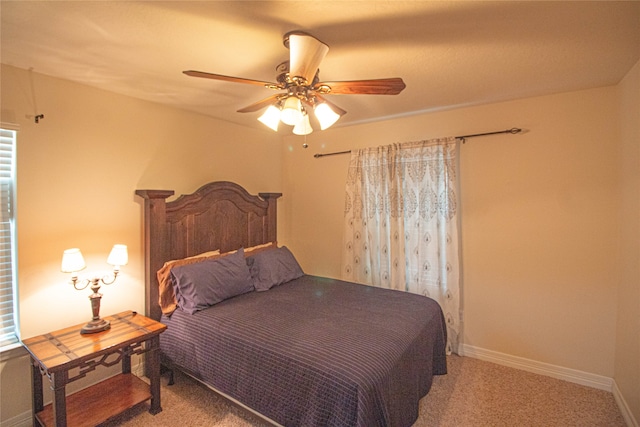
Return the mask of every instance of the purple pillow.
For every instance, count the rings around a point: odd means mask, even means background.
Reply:
[[[279,285],[303,276],[304,274],[296,259],[286,246],[263,251],[247,258],[247,263],[250,267],[251,276],[253,280],[253,284],[256,291],[265,291],[274,286]]]
[[[236,253],[219,258],[181,266],[177,266],[171,269],[172,280],[178,306],[183,310],[191,314],[232,297],[249,292],[254,289],[249,268],[246,263],[243,249],[239,249]]]

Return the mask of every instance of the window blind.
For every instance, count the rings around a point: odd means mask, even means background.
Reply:
[[[0,255],[0,348],[18,341],[15,318],[16,306],[14,287],[16,274],[15,263],[15,223],[14,219],[15,209],[15,200],[14,196],[15,186],[15,153],[16,131],[4,129],[0,129]]]

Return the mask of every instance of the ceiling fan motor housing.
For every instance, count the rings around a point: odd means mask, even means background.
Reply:
[[[289,73],[289,61],[285,61],[281,63],[275,68],[277,73],[276,80],[282,87],[286,89],[290,86],[309,86],[311,87],[315,85],[319,82],[319,69],[317,70],[313,80],[311,83],[308,82],[303,78],[299,76],[291,76]]]

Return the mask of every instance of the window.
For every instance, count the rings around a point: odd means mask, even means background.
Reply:
[[[0,209],[1,213],[0,220],[0,350],[18,341],[16,316],[17,312],[16,289],[16,255],[15,210],[15,157],[16,131],[0,128]]]

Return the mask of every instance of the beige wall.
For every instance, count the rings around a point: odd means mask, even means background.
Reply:
[[[618,294],[617,331],[615,369],[615,380],[636,420],[640,423],[640,62],[638,62],[619,86],[621,127],[621,149],[619,159],[620,178],[622,183],[620,217],[620,234],[621,278]]]
[[[307,272],[340,278],[343,196],[348,155],[314,159],[313,152],[326,152],[434,137],[493,131],[517,126],[526,129],[528,133],[471,139],[460,149],[463,278],[464,344],[608,377],[613,377],[616,312],[617,233],[618,229],[617,196],[618,138],[616,92],[614,87],[590,90],[420,115],[381,122],[335,129],[310,135],[307,149],[294,137],[284,138],[293,147],[284,158],[284,194],[291,198],[285,236]]]
[[[87,274],[107,272],[106,258],[113,243],[123,243],[129,246],[130,261],[115,284],[102,289],[102,314],[130,310],[144,311],[143,266],[141,256],[141,206],[133,191],[139,188],[172,189],[178,194],[192,192],[207,181],[230,180],[242,184],[251,192],[280,192],[281,188],[279,137],[274,133],[248,129],[202,116],[115,94],[3,65],[1,77],[2,97],[2,122],[13,122],[20,126],[18,137],[18,217],[20,330],[24,338],[89,320],[91,315],[88,299],[89,290],[77,291],[67,283],[68,277],[59,271],[62,251],[68,247],[80,246],[88,265]],[[1,364],[1,420],[6,420],[30,409],[30,398],[28,360],[24,358]],[[34,121],[35,105],[45,117],[37,125]],[[16,395],[21,397],[22,405],[15,406]]]

